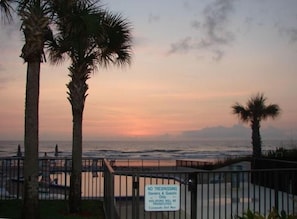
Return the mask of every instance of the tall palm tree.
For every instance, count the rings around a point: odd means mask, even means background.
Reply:
[[[27,64],[26,98],[25,105],[25,135],[24,144],[25,148],[24,165],[24,201],[22,218],[39,218],[38,205],[38,165],[39,131],[39,105],[40,73],[40,63],[46,60],[43,51],[46,41],[52,39],[52,33],[49,27],[50,23],[50,19],[47,15],[47,9],[44,1],[42,2],[37,0],[28,2],[24,5],[19,14],[21,15],[22,24],[21,28],[25,37],[25,45],[23,46],[21,56]]]
[[[46,60],[43,51],[46,41],[52,38],[52,33],[49,27],[50,21],[48,15],[48,9],[45,1],[39,0],[25,0],[21,1],[7,0],[1,0],[0,5],[7,19],[10,21],[12,17],[11,12],[13,9],[12,4],[16,7],[16,11],[21,20],[21,30],[24,35],[25,43],[22,49],[21,57],[27,65],[26,95],[25,104],[25,124],[24,145],[25,149],[24,158],[24,184],[23,205],[22,218],[28,218],[32,219],[39,218],[38,205],[38,144],[39,140],[38,135],[39,121],[38,123],[39,111],[39,90],[40,68],[40,63]]]
[[[233,114],[237,114],[242,121],[247,123],[251,123],[252,134],[253,156],[257,158],[261,157],[262,150],[261,147],[262,141],[261,143],[260,128],[260,124],[262,120],[266,120],[270,117],[273,119],[277,117],[279,115],[280,111],[280,107],[276,104],[272,104],[266,105],[266,101],[267,99],[263,94],[259,93],[250,98],[247,103],[246,106],[242,106],[241,104],[237,103],[232,106],[233,112]]]
[[[87,95],[88,86],[87,81],[90,77],[92,72],[99,66],[106,66],[109,64],[121,65],[130,63],[131,55],[131,31],[129,23],[119,15],[111,13],[94,4],[99,1],[90,1],[57,0],[54,6],[57,13],[57,32],[56,40],[50,47],[50,57],[52,62],[57,63],[64,59],[65,54],[69,57],[71,61],[69,72],[70,81],[67,85],[68,91],[68,99],[72,107],[73,125],[72,148],[72,169],[70,183],[69,208],[70,212],[79,212],[81,209],[81,181],[82,159],[82,126],[84,106]]]

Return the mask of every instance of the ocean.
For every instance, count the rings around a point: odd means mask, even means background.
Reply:
[[[251,155],[252,153],[252,146],[250,140],[205,140],[183,141],[142,141],[138,140],[130,141],[87,141],[83,142],[83,156],[88,157],[93,157],[115,159],[177,159],[200,160],[206,161],[209,160],[215,160],[227,158],[232,156]],[[46,151],[48,156],[54,156],[56,144],[58,146],[59,156],[71,156],[71,141],[40,141],[39,146],[39,153],[42,157]],[[22,153],[24,150],[23,141],[0,141],[0,157],[15,156],[19,145],[20,145]],[[264,153],[280,147],[289,148],[297,145],[291,140],[268,140],[263,142],[262,149]]]

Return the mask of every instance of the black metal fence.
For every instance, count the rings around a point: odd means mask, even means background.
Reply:
[[[290,214],[297,214],[296,179],[297,168],[285,169],[262,169],[252,170],[250,162],[243,162],[212,171],[205,171],[195,168],[195,162],[190,162],[190,165],[181,165],[185,162],[170,160],[108,160],[97,158],[83,158],[82,187],[82,199],[102,199],[104,203],[106,218],[113,219],[164,219],[168,219],[225,218],[233,218],[237,215],[241,215],[249,209],[254,212],[266,214],[275,206],[279,211],[283,210]],[[41,157],[39,161],[40,172],[39,181],[40,199],[68,199],[70,180],[71,158]],[[21,199],[23,187],[23,159],[19,157],[0,158],[0,199]]]
[[[131,161],[113,161],[111,166],[110,161],[104,160],[105,191],[105,207],[107,218],[114,219],[149,219],[153,218],[170,219],[200,219],[234,218],[241,216],[248,210],[266,215],[274,208],[280,211],[284,211],[288,214],[297,214],[297,196],[293,192],[296,185],[294,179],[297,169],[288,169],[250,170],[250,162],[243,162],[213,171],[205,171],[191,168],[196,165],[192,162],[188,165],[180,165],[180,160],[173,164],[171,160],[163,162],[148,160]],[[278,175],[287,177],[282,184],[286,183],[288,190],[280,190],[279,183],[283,180],[274,177]],[[163,192],[164,187],[171,190],[173,185],[179,191],[173,196],[169,193]],[[274,182],[272,187],[263,186],[263,181],[269,181]],[[273,178],[266,178],[272,176],[274,172]]]
[[[71,163],[71,158],[59,157],[41,157],[39,160],[39,193],[40,199],[46,199],[50,200],[61,199],[67,199],[68,197],[70,183]],[[0,158],[0,199],[15,199],[13,198],[21,199],[23,192],[23,158],[19,157],[7,157],[5,158]],[[83,158],[82,187],[82,197],[86,199],[99,198],[103,198],[103,182],[102,159],[98,158]]]

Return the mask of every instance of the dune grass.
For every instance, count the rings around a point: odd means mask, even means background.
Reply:
[[[86,200],[82,201],[82,212],[79,214],[69,214],[67,210],[67,201],[63,200],[45,200],[40,202],[40,211],[41,219],[85,219],[85,218],[90,219],[104,219],[103,202],[96,200]],[[22,200],[0,200],[0,218],[20,219]]]

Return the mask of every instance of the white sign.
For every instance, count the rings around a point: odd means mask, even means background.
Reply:
[[[145,188],[145,211],[178,211],[180,208],[180,189],[179,185],[146,185]]]

